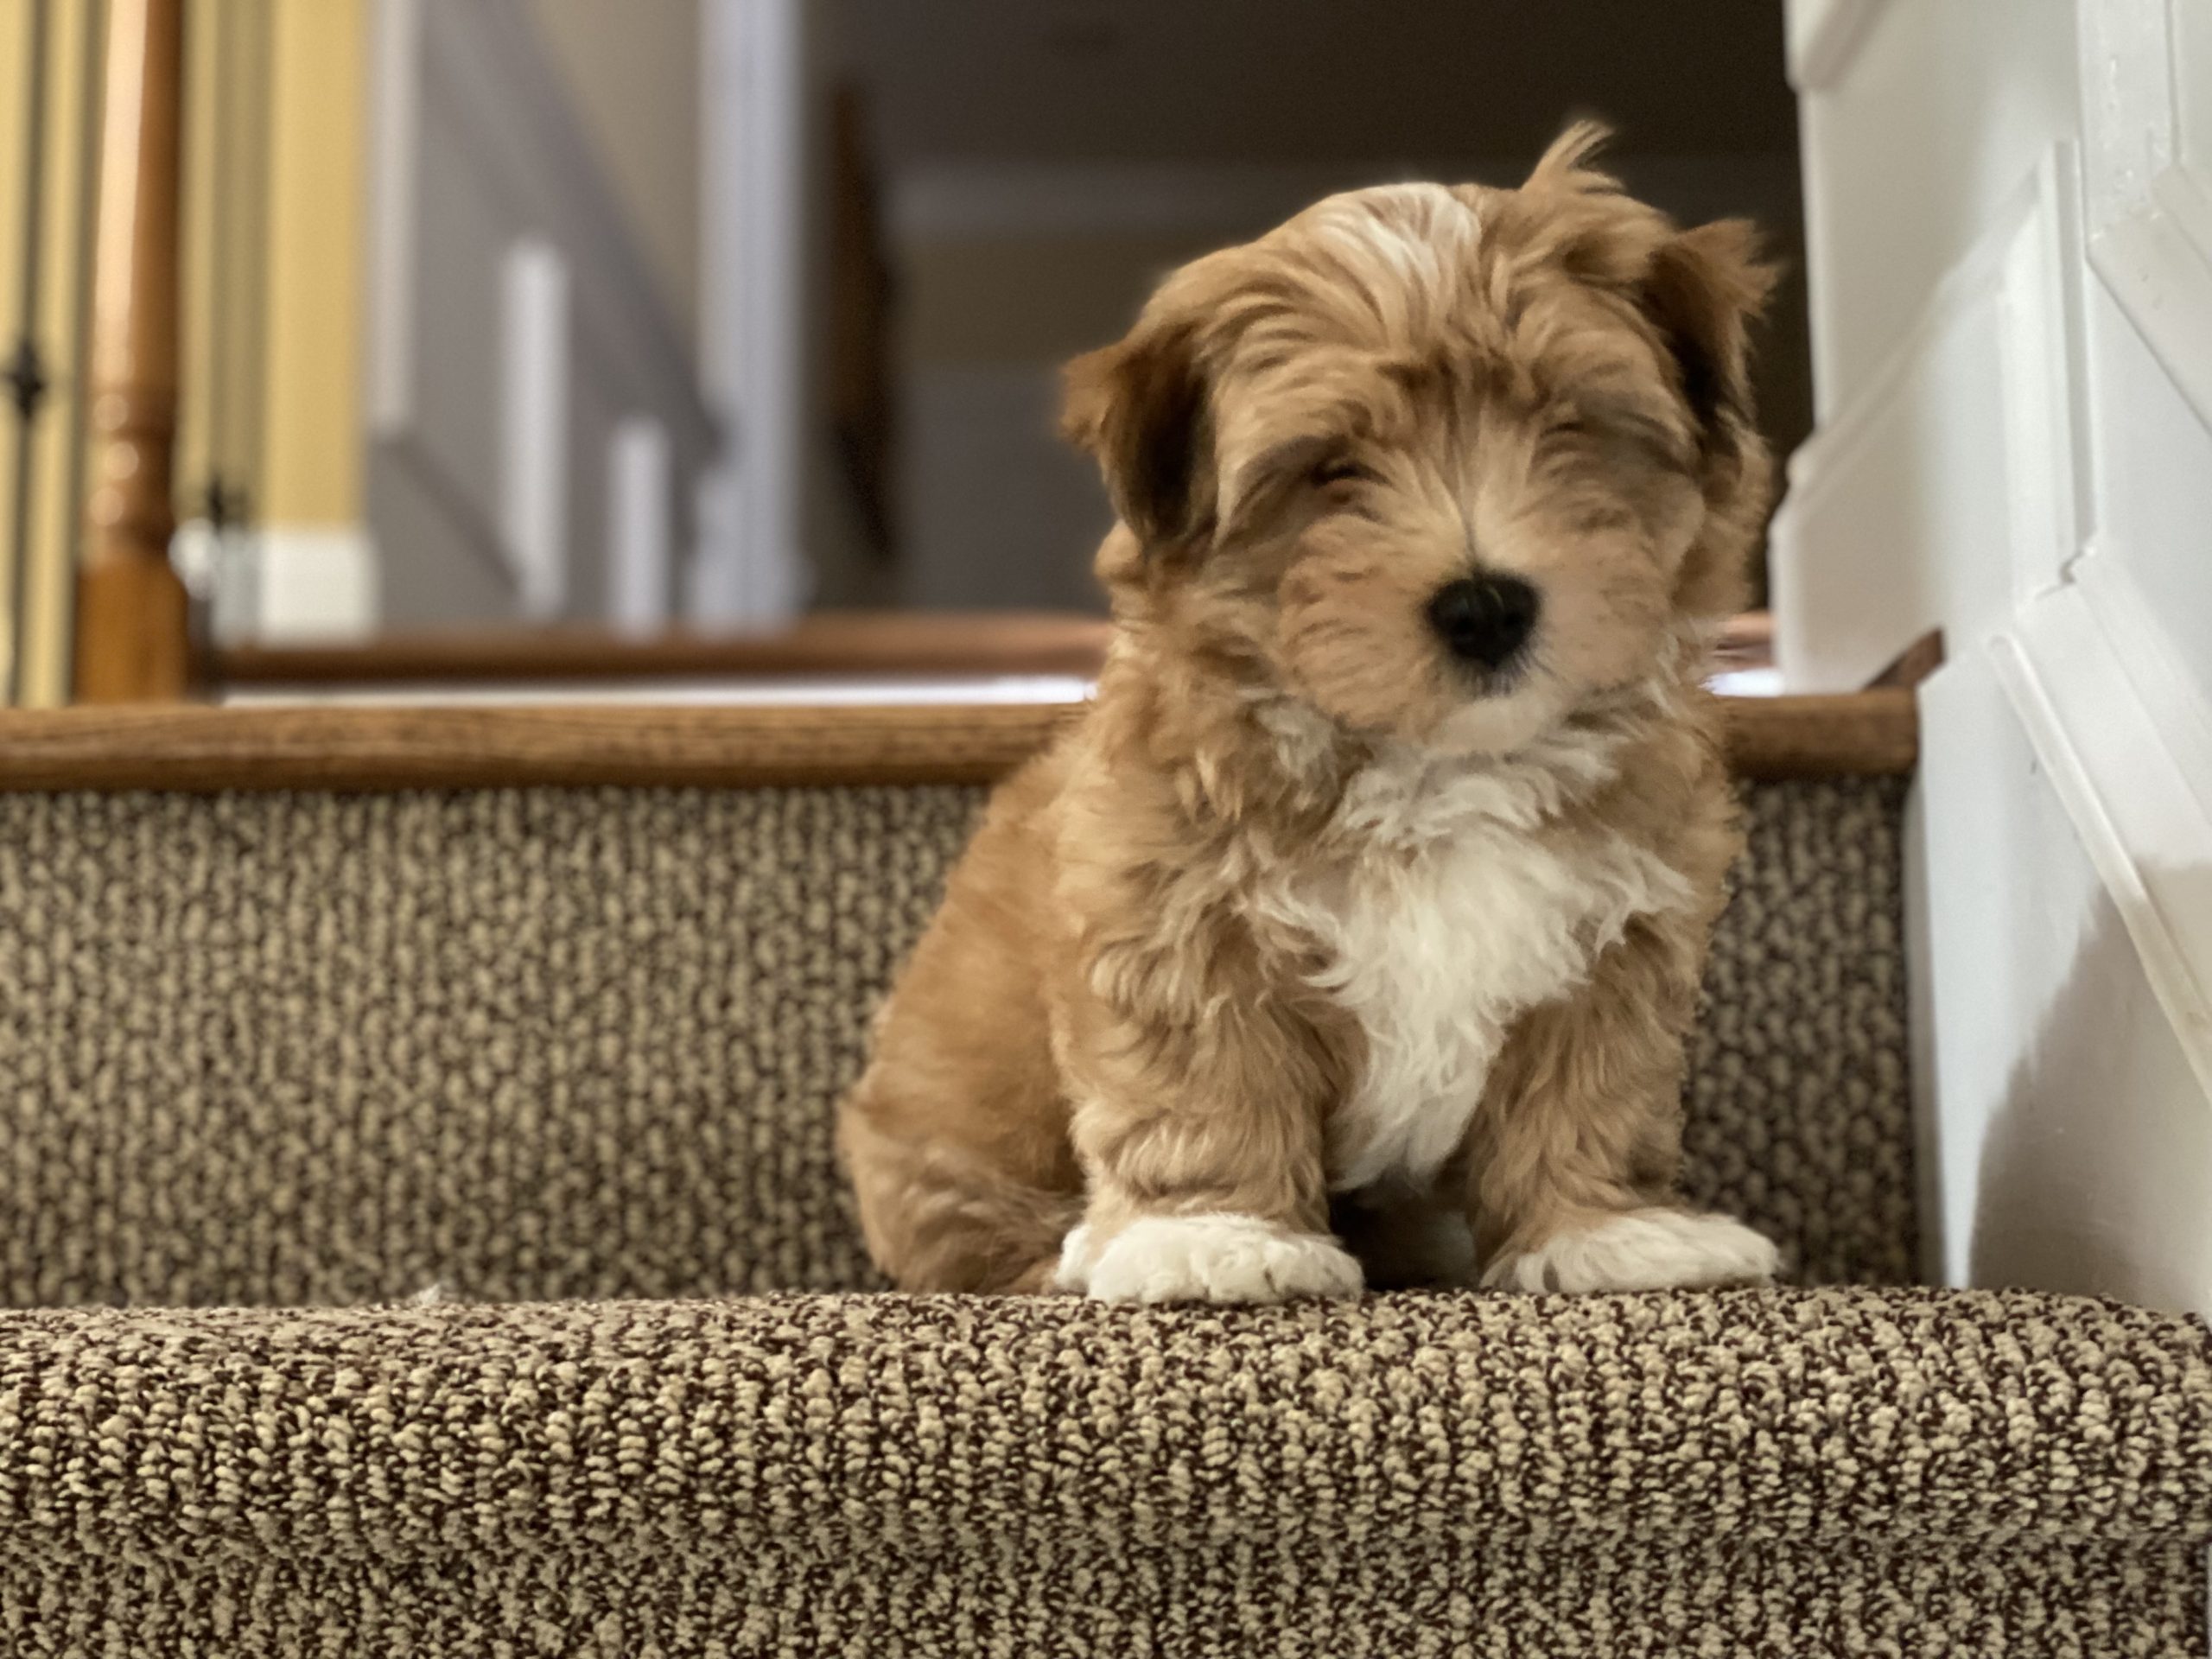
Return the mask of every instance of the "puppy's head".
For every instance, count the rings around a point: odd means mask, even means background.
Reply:
[[[1070,365],[1065,429],[1099,460],[1125,531],[1109,539],[1099,565],[1122,617],[1172,629],[1185,647],[1354,731],[1461,753],[1503,753],[1522,746],[1602,698],[1658,674],[1681,638],[1737,603],[1741,569],[1767,500],[1770,466],[1752,424],[1745,330],[1771,285],[1748,224],[1729,220],[1685,232],[1586,164],[1600,131],[1570,130],[1517,191],[1418,185],[1369,189],[1325,200],[1257,242],[1204,257],[1166,280],[1126,340]]]

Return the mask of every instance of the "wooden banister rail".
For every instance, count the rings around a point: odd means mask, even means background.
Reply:
[[[384,636],[359,644],[233,646],[209,653],[209,679],[222,688],[544,684],[689,680],[920,677],[1070,676],[1095,680],[1103,665],[1111,630],[1106,620],[1070,613],[818,613],[775,632],[722,636],[676,632],[642,639],[581,628],[486,630]]]
[[[1081,709],[1079,704],[663,708],[643,705],[407,708],[303,707],[79,709],[0,714],[0,790],[388,790],[567,786],[747,787],[978,783],[998,779],[1039,749]],[[1758,780],[1910,773],[1917,757],[1915,694],[1895,688],[1843,696],[1723,699],[1728,755],[1739,777]]]
[[[188,689],[190,651],[188,595],[168,558],[175,519],[172,489],[178,400],[182,45],[181,0],[111,0],[96,237],[90,396],[92,440],[86,542],[78,585],[74,690],[78,702],[99,703],[175,700]]]

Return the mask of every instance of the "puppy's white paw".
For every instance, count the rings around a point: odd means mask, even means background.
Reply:
[[[1636,1291],[1769,1282],[1778,1270],[1779,1253],[1773,1243],[1725,1216],[1653,1208],[1624,1212],[1582,1230],[1560,1234],[1535,1249],[1510,1255],[1492,1262],[1483,1277],[1486,1287],[1531,1292]]]
[[[1087,1288],[1090,1253],[1090,1229],[1087,1224],[1078,1224],[1065,1237],[1052,1287],[1059,1292],[1082,1293]]]
[[[1092,1299],[1112,1302],[1273,1303],[1300,1296],[1353,1296],[1362,1289],[1362,1272],[1357,1261],[1329,1236],[1289,1230],[1249,1216],[1215,1213],[1185,1217],[1146,1217],[1131,1224],[1109,1241],[1090,1268],[1086,1288]]]

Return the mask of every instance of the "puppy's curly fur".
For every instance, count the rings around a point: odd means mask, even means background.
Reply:
[[[1119,626],[1094,707],[1077,728],[1002,788],[879,1023],[874,1062],[844,1107],[841,1138],[875,1258],[905,1287],[988,1292],[1075,1288],[1109,1300],[1259,1300],[1477,1270],[1493,1285],[1586,1291],[1762,1279],[1775,1268],[1772,1246],[1735,1223],[1674,1202],[1683,1044],[1738,829],[1700,666],[1768,503],[1770,464],[1751,423],[1745,331],[1771,281],[1740,221],[1683,232],[1588,165],[1597,130],[1567,133],[1518,190],[1404,185],[1329,198],[1255,243],[1205,257],[1168,278],[1128,338],[1070,366],[1066,429],[1099,460],[1121,519],[1097,560]]]

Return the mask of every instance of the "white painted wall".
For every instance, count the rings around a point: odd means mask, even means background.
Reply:
[[[703,0],[528,0],[529,9],[588,130],[629,224],[639,236],[672,314],[690,340],[696,331],[700,302],[703,78],[700,75]]]
[[[521,621],[602,623],[650,609],[639,567],[666,588],[693,536],[694,489],[722,452],[724,432],[704,401],[689,321],[677,308],[526,0],[378,0],[370,289],[368,518],[379,558],[384,620],[399,630]],[[659,435],[665,498],[649,507],[613,499],[648,474],[622,460],[643,425]]]
[[[1774,542],[1779,654],[1793,688],[1830,690],[1861,683],[1929,626],[1945,630],[1948,660],[1923,691],[1923,758],[1913,851],[1931,1271],[1952,1282],[2042,1285],[2212,1311],[2212,0],[1791,0],[1790,41],[1802,112],[1819,432],[1797,456]]]

